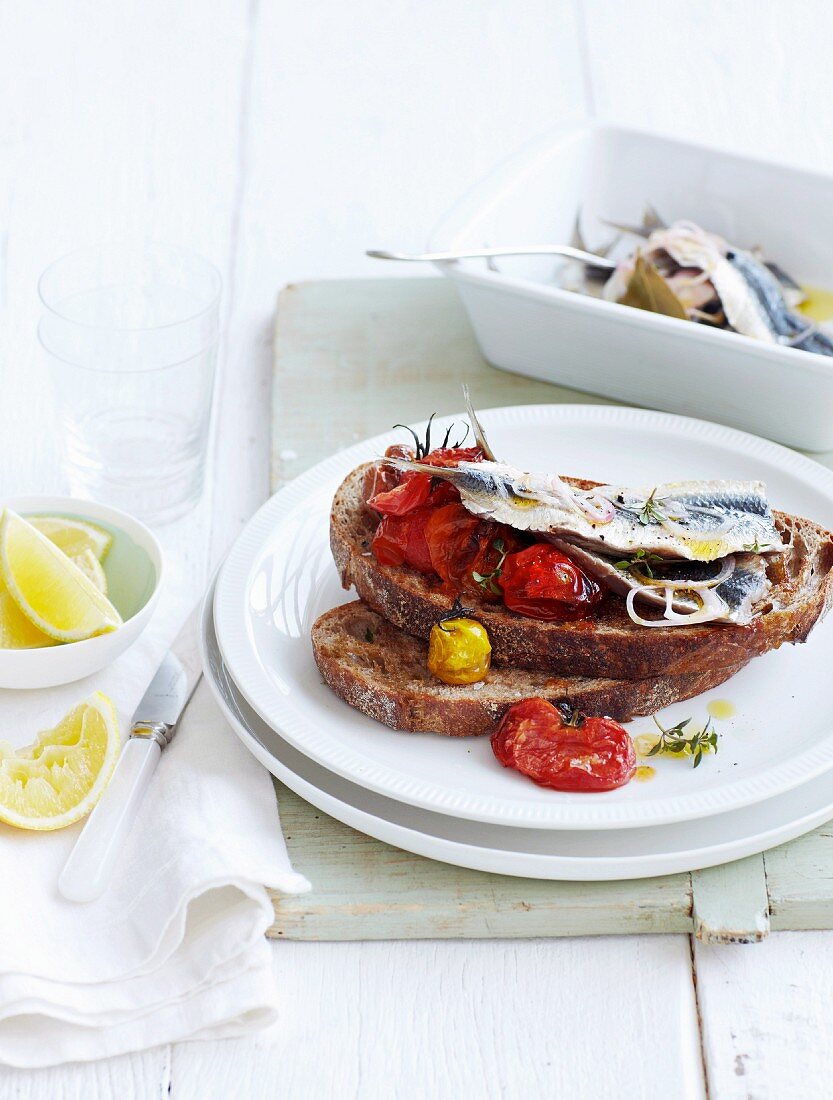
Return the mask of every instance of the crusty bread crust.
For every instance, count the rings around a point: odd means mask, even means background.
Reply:
[[[665,675],[642,681],[556,677],[540,672],[493,668],[484,683],[466,686],[445,686],[428,672],[426,644],[398,629],[359,600],[325,612],[314,624],[311,637],[315,659],[325,683],[350,706],[394,729],[462,737],[489,734],[504,711],[515,702],[538,695],[554,703],[568,701],[588,715],[606,715],[624,722],[635,716],[651,714],[678,701],[712,689],[731,677],[742,665],[706,670],[679,677]]]
[[[770,605],[747,626],[712,624],[649,629],[636,625],[629,619],[622,598],[609,594],[590,619],[567,623],[544,623],[521,616],[501,606],[466,596],[489,633],[495,664],[573,677],[644,680],[655,676],[698,677],[705,669],[736,668],[758,655],[789,642],[803,642],[833,601],[833,535],[811,521],[775,512],[776,521],[790,547],[767,568],[773,585]],[[331,516],[330,544],[345,589],[354,585],[359,596],[391,623],[424,640],[438,617],[450,603],[440,584],[408,568],[381,566],[369,552],[376,521],[363,506],[362,482],[368,463],[349,474],[335,495]]]

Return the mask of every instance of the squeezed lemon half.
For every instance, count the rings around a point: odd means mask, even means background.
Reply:
[[[73,642],[115,630],[122,622],[121,616],[94,581],[44,534],[10,509],[6,509],[0,523],[0,578],[23,616],[41,632],[60,642]],[[85,559],[89,565],[90,553]]]
[[[65,827],[89,813],[100,797],[109,780],[115,765],[120,745],[118,717],[113,702],[101,692],[96,692],[66,715],[53,729],[42,732],[30,746],[16,750],[7,742],[0,740],[0,820],[19,828],[38,830],[53,830]]]

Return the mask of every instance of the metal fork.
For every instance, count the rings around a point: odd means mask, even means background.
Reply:
[[[366,255],[372,258],[412,262],[439,262],[478,258],[490,258],[529,255],[555,255],[579,261],[593,267],[611,271],[617,266],[614,260],[568,245],[532,245],[523,246],[492,248],[485,248],[474,250],[438,252],[414,254],[387,250],[367,250]]]

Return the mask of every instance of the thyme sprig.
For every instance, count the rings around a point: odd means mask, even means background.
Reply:
[[[657,497],[658,487],[654,487],[644,501],[625,502],[620,495],[617,506],[622,510],[634,515],[640,524],[645,525],[653,523],[662,523],[670,519],[678,520],[683,517],[669,512],[667,505],[675,503],[666,497]]]
[[[660,731],[660,738],[646,755],[653,756],[665,752],[675,754],[689,754],[693,759],[693,768],[698,767],[705,752],[716,753],[718,748],[718,736],[710,717],[703,729],[686,734],[685,730],[691,721],[690,717],[669,728],[664,727],[654,715],[654,721]]]
[[[654,553],[648,552],[641,547],[632,558],[619,561],[614,563],[614,568],[622,572],[629,571],[636,571],[651,579],[655,578],[652,566],[663,562],[664,560],[661,556]]]
[[[647,525],[653,522],[660,523],[666,520],[668,516],[659,508],[659,502],[656,497],[657,490],[656,486],[651,492],[642,505],[637,515],[638,521],[643,525]]]
[[[508,552],[503,539],[498,538],[492,542],[492,546],[500,555],[495,567],[489,574],[483,574],[475,570],[472,571],[472,578],[483,590],[494,595],[501,595],[501,590],[497,583],[497,579],[501,574],[503,565]]]

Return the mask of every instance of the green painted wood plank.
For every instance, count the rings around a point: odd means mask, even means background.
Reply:
[[[687,874],[632,881],[576,883],[551,882],[494,875],[455,867],[417,856],[368,837],[328,817],[276,781],[284,832],[293,866],[315,883],[313,893],[294,897],[273,895],[276,919],[268,934],[275,938],[310,940],[364,940],[438,938],[522,938],[631,933],[686,932],[692,929],[690,880]]]
[[[424,420],[433,412],[444,415],[462,409],[461,382],[468,382],[477,407],[532,403],[611,403],[604,399],[499,371],[485,362],[478,349],[454,289],[442,278],[386,279],[321,281],[289,286],[281,293],[278,304],[274,351],[272,488],[296,476],[317,461],[368,436],[390,429],[394,423]]]
[[[771,909],[771,921],[773,929],[833,929],[833,822],[829,822],[800,838],[771,850],[764,855]]]
[[[758,942],[768,934],[770,929],[769,903],[763,857],[756,855],[728,864],[696,871],[691,873],[694,933],[704,943],[718,944]]]

